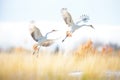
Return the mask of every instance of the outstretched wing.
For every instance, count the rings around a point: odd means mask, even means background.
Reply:
[[[84,22],[88,22],[89,18],[90,20],[89,16],[88,16],[84,14],[85,15],[80,16],[80,20],[75,23],[77,24],[83,21]]]
[[[80,16],[80,19],[84,22],[88,22],[89,18],[90,20],[89,16],[85,15],[81,15],[83,16]]]
[[[43,37],[39,29],[39,27],[38,29],[35,25],[32,29],[31,27],[31,35],[34,40],[37,41],[42,37]]]
[[[68,26],[72,26],[70,25],[74,24],[73,20],[70,13],[68,12],[66,8],[62,8],[61,11],[63,18],[65,22]]]
[[[54,40],[50,39],[48,39],[41,43],[42,46],[47,47],[53,44],[54,42]]]

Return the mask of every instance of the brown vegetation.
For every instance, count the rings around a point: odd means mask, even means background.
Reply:
[[[105,72],[109,70],[112,71],[119,71],[120,69],[120,56],[115,56],[111,55],[111,53],[112,51],[112,54],[116,54],[120,55],[120,52],[116,52],[112,49],[110,47],[106,47],[100,52],[95,48],[92,41],[90,40],[84,44],[79,47],[78,48],[74,53],[74,55],[63,56],[62,54],[54,55],[50,55],[46,53],[45,54],[41,54],[37,57],[32,55],[32,52],[28,52],[22,48],[14,48],[11,54],[7,54],[1,53],[0,56],[0,80],[47,80],[77,80],[100,80],[113,80],[115,79],[114,76],[110,76],[110,77],[111,78],[107,79]],[[72,71],[82,71],[84,75],[75,77],[69,75],[70,72],[74,72]],[[103,56],[103,54],[110,54],[109,56]],[[17,54],[19,53],[25,53],[23,54]]]
[[[84,56],[88,54],[89,55],[99,54],[102,55],[112,55],[110,56],[114,55],[119,56],[120,52],[119,54],[119,51],[115,51],[111,46],[107,45],[102,46],[102,50],[101,51],[97,51],[99,50],[95,47],[94,46],[93,42],[90,40],[89,40],[84,44],[80,45],[76,51],[75,50],[74,54],[80,56]]]

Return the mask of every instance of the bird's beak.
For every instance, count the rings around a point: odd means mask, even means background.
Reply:
[[[57,30],[52,30],[52,32],[59,31]]]
[[[92,26],[94,25],[90,25],[91,28],[96,29]]]

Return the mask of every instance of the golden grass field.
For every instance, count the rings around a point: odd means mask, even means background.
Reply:
[[[21,51],[21,52],[14,51],[10,53],[3,53],[5,52],[0,53],[0,80],[115,80],[116,79],[115,76],[110,76],[110,78],[108,79],[105,72],[110,71],[120,71],[120,57],[117,52],[113,51],[108,53],[109,52],[103,53],[105,52],[97,52],[92,46],[92,44],[86,43],[90,45],[85,45],[81,47],[79,47],[76,51],[72,52],[74,54],[65,56],[61,54],[59,54],[51,55],[44,52],[45,53],[39,53],[39,55],[37,58],[36,55],[32,55],[32,52]],[[83,75],[76,76],[68,75],[72,72],[74,72],[75,71],[79,71],[83,72]],[[113,55],[113,54],[117,54],[118,55]],[[120,76],[119,77],[120,79]]]

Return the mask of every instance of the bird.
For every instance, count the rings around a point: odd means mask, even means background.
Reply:
[[[66,35],[64,39],[61,41],[64,42],[67,37],[71,37],[73,32],[74,32],[78,29],[84,26],[86,26],[90,27],[94,29],[95,28],[91,25],[84,24],[80,25],[77,24],[81,22],[84,21],[82,22],[87,22],[89,19],[90,18],[86,15],[84,15],[80,16],[80,20],[75,23],[74,22],[71,15],[67,10],[67,8],[62,8],[61,11],[62,16],[65,22],[68,26],[69,27],[72,29],[70,31],[66,31]]]
[[[56,39],[47,39],[48,34],[52,33],[53,32],[57,31],[58,30],[53,30],[47,33],[46,34],[45,36],[41,35],[43,34],[41,33],[39,28],[34,25],[33,26],[33,22],[29,30],[32,38],[33,38],[33,41],[34,39],[37,43],[33,45],[33,51],[34,49],[33,55],[37,52],[38,53],[41,46],[46,47],[50,46],[51,45],[55,42]]]

